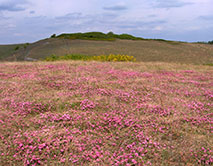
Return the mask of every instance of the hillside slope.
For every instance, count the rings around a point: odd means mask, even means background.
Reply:
[[[23,46],[25,44],[12,44],[10,45],[0,45],[0,61],[4,60],[11,56],[12,55],[17,51],[15,50]]]
[[[19,49],[9,56],[5,56],[0,60],[7,60],[12,61],[16,60],[20,61],[27,60],[39,60],[51,55],[52,54],[58,55],[73,54],[93,55],[110,54],[125,54],[136,57],[137,61],[152,62],[150,61],[169,62],[192,64],[206,64],[213,63],[213,45],[207,44],[190,43],[176,42],[160,41],[154,40],[123,40],[117,39],[114,41],[85,40],[77,39],[73,40],[61,38],[49,38],[30,44],[25,48]],[[1,53],[1,46],[0,51]]]

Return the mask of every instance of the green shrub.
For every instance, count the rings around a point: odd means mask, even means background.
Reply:
[[[30,43],[25,43],[23,47],[25,50],[29,44]]]
[[[19,46],[16,46],[14,49],[15,51],[19,49]]]
[[[70,54],[62,56],[57,56],[53,54],[53,55],[50,56],[45,59],[45,61],[50,61],[67,60],[75,60],[92,61],[112,61],[116,62],[118,61],[122,61],[126,62],[131,61],[133,62],[137,60],[132,56],[124,55],[116,54],[118,55],[112,54],[108,55],[92,56],[76,54]]]
[[[213,63],[209,63],[207,64],[203,64],[209,66],[213,66]]]
[[[56,36],[56,34],[51,35],[51,38],[55,38]]]
[[[136,61],[136,59],[132,56],[124,55],[116,54],[118,55],[112,54],[108,55],[93,56],[91,59],[91,60],[100,61],[115,61],[113,62],[120,61],[126,61],[124,62],[132,61]]]
[[[143,40],[143,38],[135,37],[131,35],[127,34],[120,34],[122,35],[115,34],[112,32],[107,33],[107,34],[100,32],[88,32],[86,33],[76,33],[66,34],[62,34],[56,37],[59,37],[57,38],[73,39],[78,39],[95,40],[105,40],[112,41],[116,39],[120,39],[137,40]]]
[[[48,61],[55,61],[60,60],[59,56],[57,56],[54,54],[52,54],[52,55],[46,58],[45,60]]]
[[[120,34],[122,35],[117,35],[117,38],[121,39],[134,40],[140,40],[142,38],[138,38],[128,34]]]
[[[209,41],[208,44],[213,44],[213,40],[211,41]]]

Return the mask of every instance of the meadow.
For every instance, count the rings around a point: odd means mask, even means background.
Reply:
[[[83,61],[61,61],[57,62],[0,62],[0,165],[108,165],[130,165],[169,165],[176,166],[213,165],[212,151],[213,142],[212,138],[213,98],[213,70],[212,66],[171,63],[149,62],[105,62]]]

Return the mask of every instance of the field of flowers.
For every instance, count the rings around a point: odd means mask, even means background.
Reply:
[[[131,166],[136,165],[209,165],[213,164],[212,148],[213,142],[212,137],[213,103],[213,68],[209,66],[198,66],[162,63],[106,62],[61,62],[7,63],[0,63],[0,165],[127,165]]]

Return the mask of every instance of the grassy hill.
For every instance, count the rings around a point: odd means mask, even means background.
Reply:
[[[14,52],[15,45],[9,46],[0,46],[0,60],[14,61],[15,60],[21,61],[26,60],[40,60],[53,54],[60,56],[67,54],[99,55],[104,54],[126,54],[130,56],[134,56],[137,60],[137,61],[150,62],[156,61],[161,62],[169,62],[191,64],[209,64],[213,63],[213,45],[200,43],[188,43],[173,41],[169,41],[161,39],[145,39],[136,37],[126,34],[118,35],[111,33],[106,34],[97,32],[90,33],[63,34],[57,36],[55,34],[50,38],[39,41],[20,48]]]

